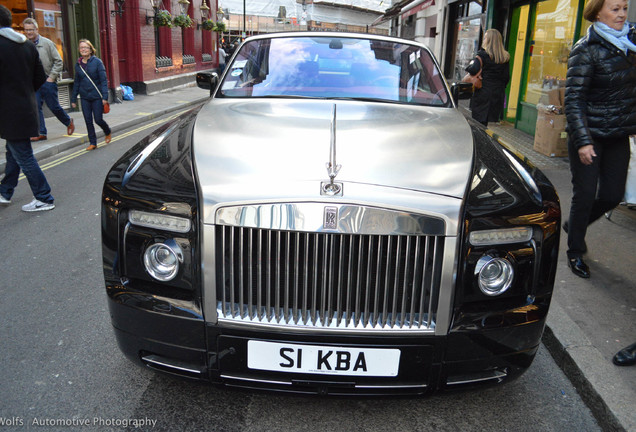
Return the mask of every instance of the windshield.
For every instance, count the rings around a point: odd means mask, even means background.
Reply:
[[[450,99],[443,79],[430,53],[418,46],[379,40],[312,35],[253,40],[245,43],[229,66],[216,97],[252,98],[257,97],[308,97],[338,99],[356,99],[403,103],[419,105],[450,106]]]

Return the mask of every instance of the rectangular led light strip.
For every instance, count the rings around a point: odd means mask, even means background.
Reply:
[[[514,227],[516,228],[497,229],[471,232],[469,236],[469,240],[472,245],[478,246],[502,244],[520,243],[529,241],[532,237],[533,231],[531,227]]]
[[[190,232],[191,224],[191,219],[174,216],[147,212],[136,210],[129,211],[129,222],[134,225],[157,229],[182,233]]]

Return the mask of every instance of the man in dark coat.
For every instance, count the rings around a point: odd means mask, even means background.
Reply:
[[[6,159],[5,176],[0,182],[0,205],[7,205],[11,203],[11,198],[17,185],[20,169],[25,173],[35,199],[30,203],[22,206],[22,210],[28,212],[50,210],[55,207],[51,189],[33,153],[30,137],[39,135],[39,123],[35,92],[47,79],[36,48],[24,35],[16,32],[11,28],[12,20],[11,12],[4,6],[0,5],[0,138],[6,139]]]

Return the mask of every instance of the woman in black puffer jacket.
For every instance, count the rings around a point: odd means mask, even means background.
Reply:
[[[570,54],[566,79],[565,110],[567,123],[569,158],[572,175],[573,193],[569,221],[564,224],[564,229],[568,234],[568,264],[575,275],[585,278],[591,277],[589,269],[582,257],[586,250],[585,237],[588,225],[619,204],[623,197],[630,155],[629,135],[636,134],[636,28],[627,22],[627,0],[590,0],[584,8],[584,18],[593,23],[586,36],[576,43]]]

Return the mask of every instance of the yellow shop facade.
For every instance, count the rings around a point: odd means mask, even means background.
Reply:
[[[514,122],[517,128],[534,135],[537,117],[537,104],[542,103],[554,103],[546,96],[553,90],[565,85],[568,56],[573,45],[580,37],[585,35],[590,24],[582,18],[584,2],[579,0],[548,0],[540,2],[512,5],[509,18],[509,32],[507,40],[507,47],[511,55],[511,76],[505,113],[507,121]]]

